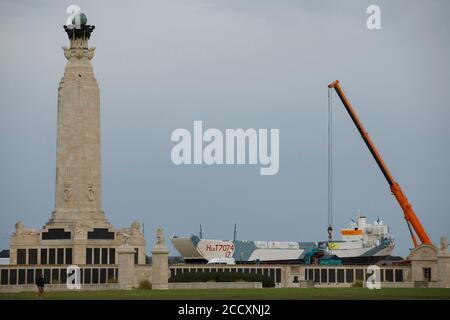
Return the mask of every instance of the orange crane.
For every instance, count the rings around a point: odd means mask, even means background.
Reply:
[[[375,146],[356,114],[340,86],[339,81],[337,80],[328,85],[328,88],[332,89],[334,88],[347,111],[362,137],[372,155],[390,186],[390,190],[397,200],[404,213],[404,217],[407,223],[412,239],[414,246],[418,246],[414,231],[419,238],[422,244],[430,244],[432,243],[411,205],[403,192],[400,186],[394,179],[386,165],[377,150]]]

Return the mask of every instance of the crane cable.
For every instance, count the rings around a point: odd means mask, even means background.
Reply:
[[[327,230],[328,234],[328,241],[330,242],[332,241],[333,221],[333,126],[332,103],[332,88],[328,88],[328,226]]]

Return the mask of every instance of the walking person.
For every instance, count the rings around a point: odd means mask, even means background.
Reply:
[[[45,282],[43,277],[42,276],[38,278],[37,278],[35,283],[38,288],[38,300],[41,300],[43,298],[44,290],[44,286]]]

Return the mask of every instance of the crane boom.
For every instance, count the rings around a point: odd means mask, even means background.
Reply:
[[[368,148],[386,179],[390,187],[390,189],[402,209],[415,247],[419,246],[413,232],[412,227],[422,243],[423,244],[431,244],[431,241],[417,216],[407,198],[403,192],[399,184],[395,180],[381,157],[374,144],[350,104],[350,103],[339,84],[338,79],[327,86],[330,88],[334,88],[339,97],[366,144]]]

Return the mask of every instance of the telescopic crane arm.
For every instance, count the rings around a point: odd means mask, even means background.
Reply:
[[[409,202],[398,183],[394,179],[380,155],[371,139],[351,106],[349,101],[340,86],[338,79],[327,86],[330,88],[334,88],[347,111],[362,137],[372,155],[390,186],[390,189],[402,209],[415,247],[419,246],[418,245],[414,232],[419,238],[422,244],[431,244],[431,241]]]

